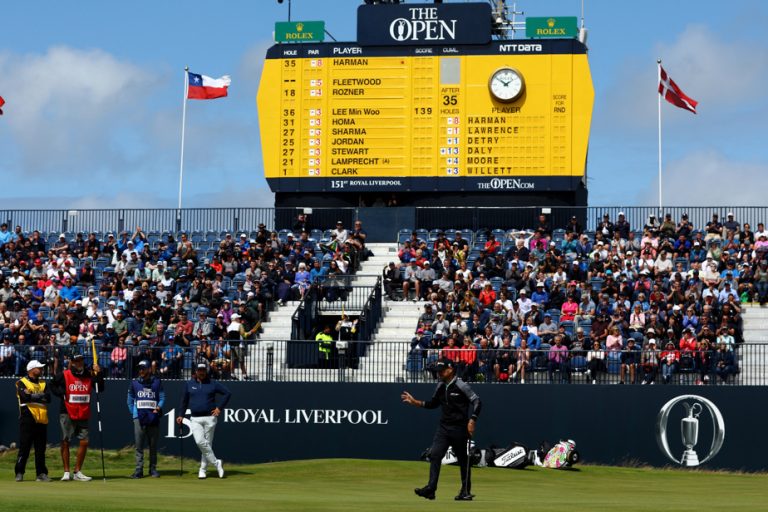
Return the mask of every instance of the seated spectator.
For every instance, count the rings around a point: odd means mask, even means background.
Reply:
[[[627,342],[627,348],[621,353],[620,364],[620,384],[624,384],[626,382],[626,375],[629,374],[629,383],[634,385],[636,377],[637,369],[641,362],[642,356],[640,347],[636,343],[635,338],[629,338]]]
[[[660,363],[662,378],[664,384],[669,384],[674,374],[678,372],[680,357],[679,351],[675,349],[675,344],[671,341],[667,342],[665,350],[660,353]]]
[[[554,372],[559,370],[561,382],[566,383],[570,382],[570,376],[569,353],[568,349],[562,342],[562,337],[558,334],[555,338],[555,344],[550,347],[548,355],[548,368],[549,382],[554,384]]]
[[[717,350],[714,355],[714,372],[723,384],[727,383],[729,376],[736,374],[736,366],[734,354],[723,342],[717,345]]]
[[[125,346],[125,339],[120,339],[117,346],[111,350],[109,366],[110,375],[114,378],[120,378],[124,376],[127,357],[127,350]]]
[[[565,303],[562,305],[561,312],[560,322],[567,321],[574,321],[577,313],[579,305],[575,301],[573,295],[569,295],[567,298]]]
[[[558,332],[558,326],[552,320],[551,314],[545,312],[544,317],[544,321],[538,326],[538,330],[537,335],[541,338],[542,342],[551,344],[555,336]]]
[[[521,384],[525,383],[525,372],[530,369],[531,359],[531,352],[525,339],[522,339],[515,352],[515,361],[516,368],[514,373],[512,374],[511,379],[514,383],[515,378],[519,375]]]
[[[653,384],[655,380],[656,375],[658,372],[660,353],[656,346],[656,340],[652,337],[648,342],[647,346],[642,351],[641,361],[643,372],[643,379],[641,384]]]
[[[168,346],[162,351],[160,373],[165,378],[179,378],[184,353],[183,349],[176,344],[173,336],[168,336]]]
[[[599,342],[595,341],[593,344],[592,349],[587,354],[587,366],[588,368],[586,374],[587,378],[592,380],[592,384],[598,384],[601,380],[601,373],[605,373],[607,369],[605,360],[606,356],[605,352],[601,347]]]

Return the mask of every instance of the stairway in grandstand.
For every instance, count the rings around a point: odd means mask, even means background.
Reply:
[[[405,371],[404,365],[407,358],[408,342],[412,339],[419,317],[423,310],[423,302],[401,301],[388,300],[384,295],[382,321],[372,340],[373,342],[366,359],[363,363],[370,369],[365,372],[367,381],[385,380],[390,381],[394,378],[404,377]],[[376,273],[380,275],[387,264],[392,261],[399,263],[397,256],[397,242],[388,244],[375,244],[376,248],[370,248],[376,256],[366,261],[365,274]]]
[[[740,371],[740,383],[747,385],[768,385],[768,379],[765,374],[768,370],[768,308],[756,305],[744,304],[742,308],[744,343],[750,345],[749,350],[743,351],[739,361]]]

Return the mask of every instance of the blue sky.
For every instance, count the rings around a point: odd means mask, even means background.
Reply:
[[[232,76],[229,98],[188,104],[184,206],[270,206],[273,200],[263,178],[255,97],[264,54],[271,43],[274,22],[287,18],[287,4],[276,0],[172,1],[109,2],[89,0],[61,1],[12,2],[3,8],[0,38],[0,93],[7,101],[0,123],[0,208],[176,207],[184,65],[199,74]],[[704,0],[586,0],[585,16],[589,34],[590,60],[596,95],[589,155],[590,203],[594,205],[653,205],[657,199],[656,58],[663,57],[665,68],[687,94],[700,101],[698,116],[663,104],[665,205],[765,204],[768,169],[768,96],[763,92],[768,79],[768,44],[760,28],[768,25],[768,1],[736,0],[726,3]],[[292,0],[293,20],[325,20],[327,29],[339,40],[354,40],[358,0]],[[517,7],[529,16],[579,15],[581,0],[520,0]]]

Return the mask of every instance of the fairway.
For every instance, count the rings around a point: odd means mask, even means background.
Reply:
[[[226,465],[227,479],[197,480],[195,461],[185,460],[185,475],[179,479],[179,458],[162,457],[160,462],[161,478],[137,480],[126,478],[132,471],[132,449],[107,453],[107,482],[102,481],[98,451],[90,451],[84,470],[95,479],[89,483],[56,481],[46,484],[29,481],[34,473],[28,465],[27,482],[13,482],[14,450],[0,456],[0,502],[2,511],[40,510],[58,511],[229,510],[299,511],[304,510],[348,511],[429,510],[447,509],[498,510],[518,509],[536,511],[589,510],[656,511],[741,510],[746,511],[767,510],[765,491],[768,475],[586,466],[573,471],[557,471],[534,468],[511,470],[492,468],[475,469],[473,491],[477,496],[474,502],[454,502],[453,497],[459,488],[457,467],[444,467],[436,501],[427,501],[414,495],[413,488],[426,482],[428,467],[424,462],[347,460],[313,460],[237,466]],[[52,449],[47,453],[51,477],[58,478],[61,474],[58,450]]]

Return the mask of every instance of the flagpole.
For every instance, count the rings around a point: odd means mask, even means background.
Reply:
[[[185,78],[184,85],[184,92],[182,116],[181,146],[180,157],[179,185],[178,198],[178,202],[177,223],[180,223],[181,216],[182,200],[183,172],[184,156],[185,134],[185,129],[186,111],[189,80],[188,75],[189,67],[187,66],[184,73]]]
[[[662,207],[662,132],[661,109],[661,95],[659,92],[658,97],[658,171],[658,182],[659,204],[659,217],[661,220],[663,214]],[[661,60],[660,57],[657,61],[657,86],[661,81]]]

